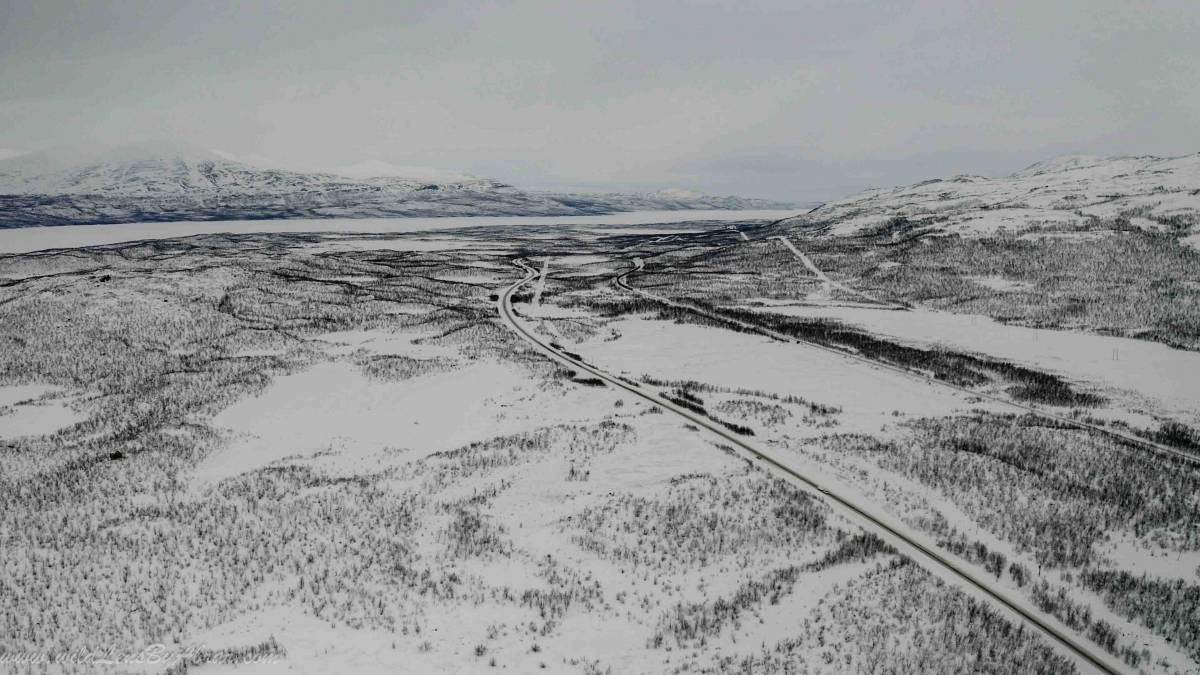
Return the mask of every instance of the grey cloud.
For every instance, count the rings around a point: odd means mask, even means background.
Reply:
[[[241,156],[269,157],[292,167],[340,166],[370,159],[471,171],[519,184],[606,187],[678,185],[715,192],[803,199],[948,172],[1003,173],[1059,152],[1182,154],[1200,149],[1200,45],[1200,7],[1193,2],[1126,3],[1115,0],[1064,0],[1057,2],[834,2],[830,0],[566,3],[546,1],[287,3],[81,2],[45,1],[0,5],[0,148],[26,149],[98,139],[114,142],[169,135]]]

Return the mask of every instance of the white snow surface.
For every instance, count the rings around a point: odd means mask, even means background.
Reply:
[[[575,348],[587,361],[637,379],[647,374],[663,380],[695,380],[731,389],[759,389],[843,408],[838,431],[874,433],[895,422],[894,410],[913,417],[942,416],[950,411],[992,407],[963,393],[930,384],[899,373],[803,345],[781,343],[762,336],[631,317],[609,324],[624,336],[618,340],[593,339]],[[814,430],[816,436],[826,430]]]
[[[195,472],[197,482],[215,482],[293,455],[309,455],[332,449],[350,458],[374,452],[386,446],[417,447],[431,451],[444,450],[491,437],[495,432],[486,423],[490,399],[511,389],[521,382],[520,374],[497,364],[483,364],[445,373],[434,373],[405,383],[373,382],[351,364],[335,362],[320,364],[303,373],[282,377],[260,396],[240,401],[218,414],[212,422],[215,427],[232,429],[241,439],[205,459]]]
[[[84,417],[72,409],[65,401],[60,399],[38,400],[45,396],[61,392],[60,388],[48,385],[28,384],[20,385],[0,386],[0,439],[50,434],[81,420]]]
[[[1026,327],[999,323],[988,317],[926,310],[896,311],[857,307],[772,306],[768,309],[773,313],[807,317],[827,317],[863,328],[867,331],[921,346],[943,345],[957,351],[981,353],[1063,375],[1070,379],[1136,393],[1153,401],[1161,411],[1176,417],[1200,421],[1200,353],[1176,349],[1154,342],[1079,332]]]
[[[993,290],[1004,292],[1023,290],[1031,288],[1029,283],[1011,279],[996,275],[989,275],[987,276],[976,276],[968,277],[969,280]]]
[[[8,406],[29,401],[59,390],[58,388],[50,385],[34,384],[23,384],[17,385],[0,386],[0,407]]]

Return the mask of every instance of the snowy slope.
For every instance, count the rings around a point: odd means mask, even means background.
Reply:
[[[0,227],[9,227],[151,221],[442,216],[556,216],[605,214],[622,211],[657,209],[730,209],[762,208],[760,201],[722,198],[640,195],[560,195],[526,192],[500,182],[450,171],[400,167],[374,162],[341,168],[338,173],[307,173],[251,166],[231,160],[219,154],[170,141],[154,141],[127,146],[103,152],[63,149],[28,154],[0,161]]]
[[[393,170],[356,175],[341,175],[330,173],[306,173],[257,167],[226,159],[216,153],[171,141],[154,141],[134,144],[98,153],[67,150],[44,151],[0,161],[0,194],[95,195],[113,198],[153,196],[201,196],[211,192],[228,196],[258,196],[317,190],[328,191],[371,187],[411,192],[433,184],[465,189],[491,190],[506,187],[493,181],[447,172],[438,181],[422,175],[404,176]]]
[[[898,217],[908,219],[909,225],[936,231],[983,234],[1006,228],[1012,232],[1031,227],[1065,228],[1070,229],[1118,224],[1187,235],[1200,219],[1200,153],[1171,158],[1147,156],[1107,158],[1077,155],[1042,161],[1012,175],[993,179],[968,175],[925,181],[912,186],[867,191],[826,205],[812,213],[786,221],[789,225],[825,229],[833,234],[849,235],[886,227]]]

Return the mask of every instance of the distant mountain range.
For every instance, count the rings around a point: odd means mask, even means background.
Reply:
[[[847,236],[888,231],[908,234],[931,233],[988,234],[1000,231],[1093,229],[1099,227],[1135,227],[1195,241],[1200,233],[1200,153],[1168,158],[1145,156],[1104,157],[1073,155],[1040,162],[1007,177],[989,178],[968,175],[925,181],[911,186],[867,191],[820,207],[816,211],[784,221],[786,227]]]
[[[216,153],[173,142],[149,142],[96,153],[73,150],[44,151],[0,160],[0,228],[12,227],[158,221],[248,219],[394,217],[419,216],[505,216],[586,215],[641,210],[792,208],[793,204],[733,197],[711,197],[678,190],[649,194],[564,194],[524,191],[497,181],[445,170],[402,167],[370,162],[329,172],[311,173],[258,167],[234,161]]]

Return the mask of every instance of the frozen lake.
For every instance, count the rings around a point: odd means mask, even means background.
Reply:
[[[776,220],[796,215],[799,210],[710,210],[636,211],[594,216],[544,216],[522,217],[494,216],[460,217],[262,220],[155,222],[4,229],[0,231],[0,253],[23,253],[47,249],[102,245],[149,239],[169,238],[218,233],[244,234],[257,233],[297,233],[320,232],[343,233],[363,232],[374,233],[401,233],[487,226],[523,226],[546,225],[584,226],[663,224],[699,221]]]

